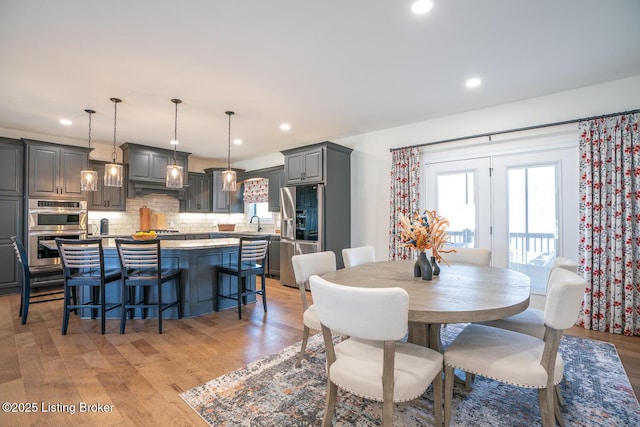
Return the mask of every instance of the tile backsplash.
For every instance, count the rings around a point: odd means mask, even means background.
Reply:
[[[142,197],[128,198],[126,202],[126,211],[88,211],[89,233],[97,234],[101,218],[109,218],[109,235],[127,235],[139,230],[140,220],[140,208],[145,206],[153,211],[166,214],[166,224],[168,229],[175,230],[185,233],[194,233],[218,231],[217,224],[236,224],[235,231],[256,231],[258,226],[256,222],[250,225],[248,216],[244,214],[196,213],[179,213],[179,202],[176,198],[164,195],[149,195]],[[274,213],[274,222],[262,220],[261,224],[263,231],[273,233],[279,226],[279,213]]]

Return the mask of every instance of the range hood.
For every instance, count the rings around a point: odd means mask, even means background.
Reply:
[[[128,182],[128,193],[129,197],[137,197],[154,194],[166,195],[177,198],[179,200],[186,200],[186,193],[190,185],[186,184],[181,188],[169,188],[163,183],[156,182],[145,180],[134,180],[130,179]]]

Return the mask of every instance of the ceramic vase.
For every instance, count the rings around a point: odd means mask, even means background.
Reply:
[[[438,265],[435,257],[433,255],[431,258],[431,261],[433,273],[434,276],[438,276],[440,273],[440,269],[439,265]]]
[[[414,277],[420,277],[424,280],[432,280],[433,272],[431,264],[427,258],[425,253],[421,252],[419,256],[414,265]]]

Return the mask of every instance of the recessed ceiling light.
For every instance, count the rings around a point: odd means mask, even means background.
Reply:
[[[233,142],[236,145],[240,145],[242,144],[242,140],[238,139],[234,139]]]
[[[68,119],[64,119],[64,118],[59,120],[59,123],[64,126],[70,126],[72,125],[72,121]]]
[[[172,145],[178,145],[179,143],[179,141],[175,140],[171,140],[170,143]]]
[[[466,87],[470,88],[474,88],[480,86],[482,82],[481,79],[477,78],[469,78],[465,83]]]
[[[291,126],[287,123],[282,123],[280,126],[280,130],[284,131],[288,131],[291,130]]]
[[[412,12],[416,14],[425,14],[430,11],[433,7],[433,2],[430,0],[418,0],[414,2],[413,3],[411,7]]]

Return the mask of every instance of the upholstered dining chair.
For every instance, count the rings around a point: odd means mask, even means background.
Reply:
[[[120,269],[105,269],[102,242],[102,238],[92,239],[65,239],[57,238],[56,242],[62,263],[64,276],[64,306],[62,328],[62,335],[66,335],[68,327],[70,312],[78,310],[87,309],[91,309],[91,318],[95,320],[98,310],[100,315],[101,325],[101,333],[105,334],[106,318],[106,313],[121,306],[118,302],[106,303],[106,286],[121,279]]]
[[[132,318],[136,310],[140,308],[142,317],[146,319],[149,308],[157,309],[158,323],[158,333],[163,334],[163,312],[173,307],[177,307],[178,319],[182,318],[181,287],[181,269],[163,267],[162,263],[160,243],[159,239],[142,240],[124,239],[116,239],[116,245],[119,258],[122,277],[122,287],[121,295],[122,301],[120,331],[121,335],[125,333],[127,314]],[[174,298],[163,297],[163,283],[174,282]],[[155,301],[151,301],[151,290],[155,290]],[[142,290],[139,297],[137,290]]]
[[[246,297],[249,295],[261,295],[263,304],[264,311],[267,312],[265,265],[270,236],[257,236],[255,237],[241,237],[238,252],[238,257],[234,260],[232,259],[228,264],[216,266],[218,281],[218,288],[216,302],[216,311],[218,311],[221,298],[231,299],[237,301],[238,318],[242,319],[242,304],[246,304]],[[221,275],[224,274],[237,277],[237,293],[223,293]],[[256,276],[256,283],[258,274],[261,276],[261,289],[257,289],[257,282],[254,290],[247,286],[247,277]]]
[[[22,267],[22,283],[19,315],[21,319],[21,324],[26,324],[29,310],[29,305],[34,304],[60,300],[64,300],[63,277],[62,265],[54,265],[35,267],[29,265],[25,249],[20,239],[15,236],[10,237],[18,261]]]
[[[478,322],[481,324],[509,330],[533,336],[543,340],[546,328],[544,322],[544,311],[530,307],[524,311],[516,315],[501,319],[483,322]],[[550,271],[550,275],[553,270],[560,268],[576,273],[577,271],[577,263],[570,259],[565,257],[556,257],[553,262]],[[565,406],[565,402],[562,396],[560,388],[556,386],[556,391],[560,406]],[[551,284],[548,279],[548,288]]]
[[[563,330],[574,325],[578,314],[587,284],[583,278],[572,272],[559,268],[552,271],[549,280],[550,285],[544,312],[545,335],[543,339],[512,331],[479,324],[471,324],[465,327],[444,352],[445,378],[445,426],[449,425],[451,418],[454,375],[454,368],[516,386],[538,389],[540,412],[543,426],[556,426],[556,419],[560,425],[564,423],[554,388],[563,378],[563,359],[558,349]]]
[[[345,268],[348,268],[356,266],[360,264],[375,262],[375,252],[373,246],[363,246],[359,247],[347,248],[342,249],[342,255],[344,263]]]
[[[442,256],[449,263],[467,263],[488,266],[490,265],[491,257],[491,250],[486,248],[475,248],[459,247],[445,244]],[[451,252],[444,253],[449,250],[455,250]]]
[[[299,355],[296,362],[295,366],[299,367],[304,356],[310,333],[310,329],[321,331],[321,326],[313,305],[308,305],[306,290],[309,285],[309,278],[313,275],[321,275],[336,270],[336,257],[334,252],[330,251],[323,251],[325,252],[311,253],[292,256],[292,263],[295,279],[300,291],[303,309],[303,322],[304,326],[303,333],[303,338]]]
[[[323,426],[331,426],[337,401],[337,387],[361,397],[382,402],[382,426],[392,426],[394,402],[410,401],[419,397],[433,384],[435,426],[442,426],[442,370],[443,356],[439,352],[416,344],[400,341],[406,335],[408,328],[408,293],[400,288],[360,288],[338,285],[314,275],[309,278],[316,309],[320,321],[326,349],[327,389]],[[333,343],[332,332],[337,332],[350,337],[337,344]]]

